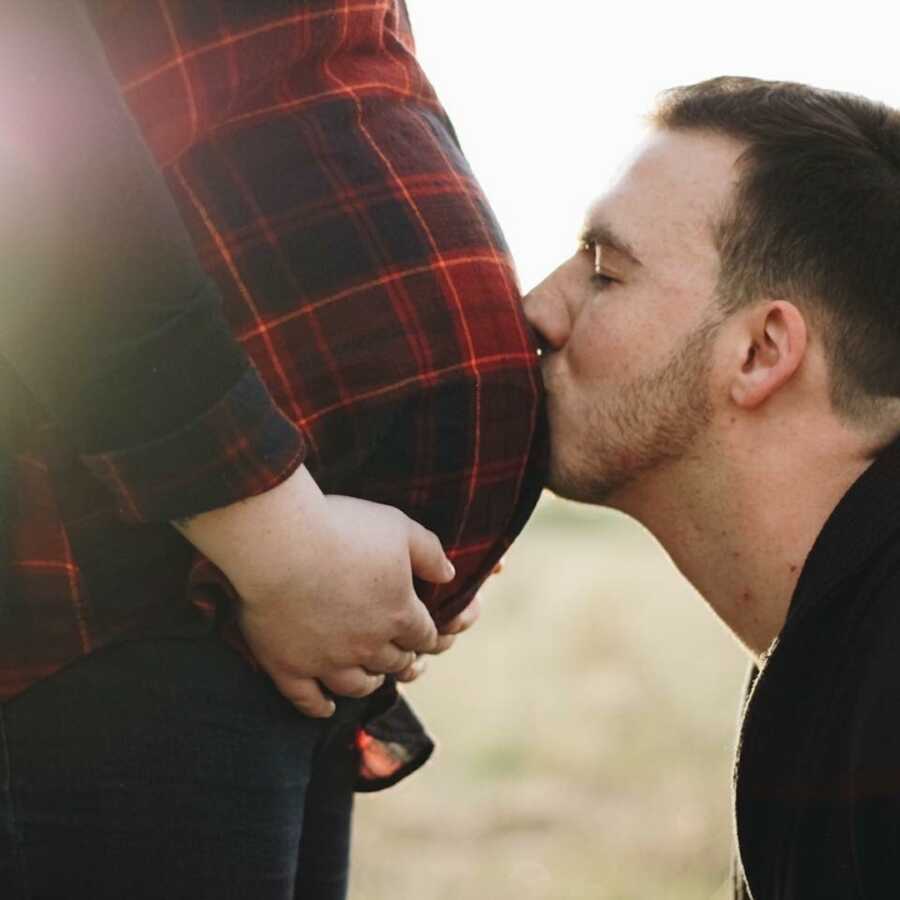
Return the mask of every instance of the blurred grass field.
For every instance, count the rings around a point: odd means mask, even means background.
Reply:
[[[725,900],[731,844],[730,779],[740,687],[747,664],[744,654],[649,535],[634,522],[609,511],[577,506],[545,495],[528,528],[507,556],[505,570],[484,588],[482,620],[407,692],[440,744],[430,765],[392,790],[358,798],[350,900]]]

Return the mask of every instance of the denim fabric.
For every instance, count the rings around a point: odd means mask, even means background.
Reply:
[[[366,709],[366,701],[340,700],[333,720],[312,720],[301,715],[277,693],[269,681],[218,639],[136,641],[99,651],[36,685],[3,706],[0,727],[0,894],[5,900],[189,900],[342,900],[346,894],[353,784],[357,773],[356,725]]]

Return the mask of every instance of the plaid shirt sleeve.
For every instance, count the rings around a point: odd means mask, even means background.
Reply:
[[[280,410],[308,441],[305,464],[324,492],[356,496],[397,507],[436,533],[456,566],[458,576],[450,586],[417,585],[436,621],[445,622],[465,607],[527,518],[541,489],[544,449],[540,375],[534,340],[524,319],[515,271],[505,240],[442,107],[417,60],[404,2],[397,0],[270,0],[225,4],[216,0],[110,3],[88,0],[88,8],[126,102],[160,167],[205,269],[220,290],[228,324],[253,361]]]
[[[98,40],[79,3],[5,5],[0,23],[0,117],[5,125],[0,162],[5,211],[0,253],[5,285],[0,323],[0,352],[23,385],[72,438],[89,470],[114,494],[119,514],[129,523],[164,521],[224,505],[274,486],[303,461],[306,446],[300,430],[277,409],[261,377],[225,322],[219,291],[204,272],[165,182],[125,104]]]

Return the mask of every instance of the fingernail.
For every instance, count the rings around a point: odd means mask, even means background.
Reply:
[[[451,579],[455,577],[456,572],[455,568],[449,559],[445,559],[445,569],[447,576]]]
[[[335,714],[336,710],[336,705],[333,701],[329,701],[327,705],[323,714],[323,718],[329,718]]]

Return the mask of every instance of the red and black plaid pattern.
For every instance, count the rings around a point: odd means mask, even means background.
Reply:
[[[463,609],[527,518],[542,486],[543,442],[539,425],[540,383],[533,340],[524,322],[514,271],[503,238],[432,89],[415,60],[405,10],[398,0],[244,0],[94,0],[90,9],[121,90],[164,172],[205,269],[221,291],[228,322],[281,411],[277,415],[253,398],[260,388],[252,369],[216,410],[165,441],[210,449],[206,465],[172,469],[178,448],[162,444],[82,458],[52,423],[30,421],[29,434],[40,436],[12,454],[13,509],[9,535],[8,598],[0,632],[0,700],[72,660],[114,640],[138,634],[190,633],[228,616],[228,594],[214,570],[161,517],[178,504],[202,503],[216,484],[223,497],[250,495],[278,482],[303,456],[323,489],[393,504],[438,533],[459,572],[449,588],[423,587],[423,598],[439,622]]]

